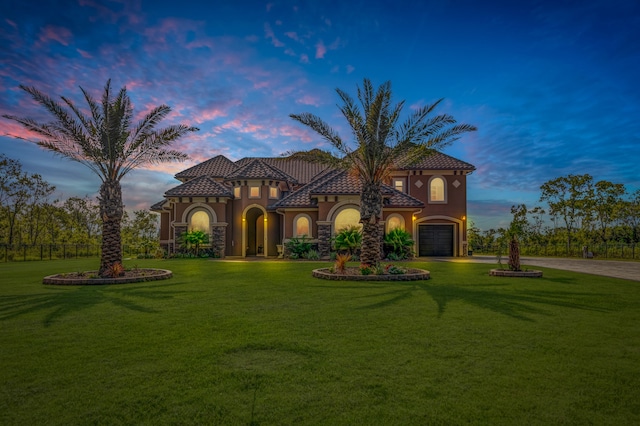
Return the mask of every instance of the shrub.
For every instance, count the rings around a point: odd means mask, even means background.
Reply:
[[[392,264],[390,264],[385,267],[386,272],[389,274],[397,275],[401,274],[405,274],[407,273],[407,269],[405,268],[396,266]]]
[[[304,257],[309,260],[318,260],[320,257],[319,252],[313,249],[310,249],[310,250],[306,252]]]
[[[289,258],[293,259],[304,258],[305,254],[308,253],[312,246],[308,239],[307,235],[302,235],[304,236],[292,238],[284,244],[289,254]]]
[[[413,254],[412,248],[414,244],[410,233],[400,228],[395,228],[385,235],[384,240],[384,244],[389,252],[387,256],[390,260],[397,260],[406,259],[412,256]],[[390,256],[393,252],[395,259],[392,259]]]
[[[374,272],[374,268],[371,265],[362,263],[361,265],[360,263],[360,271],[362,275],[370,275]]]
[[[114,263],[108,267],[107,271],[107,275],[108,275],[113,278],[116,278],[124,274],[125,270],[123,266],[120,262],[116,262]]]
[[[352,225],[342,229],[335,235],[334,240],[334,246],[336,250],[345,250],[351,255],[353,255],[353,252],[360,247],[362,239],[362,233],[359,227]]]
[[[199,250],[201,245],[208,243],[209,237],[205,232],[198,230],[194,230],[183,233],[180,237],[181,246],[189,251],[193,251],[196,256],[200,255],[199,254]]]
[[[351,260],[351,255],[347,254],[337,254],[334,266],[336,272],[339,273],[343,274],[345,273],[346,265],[349,260]]]

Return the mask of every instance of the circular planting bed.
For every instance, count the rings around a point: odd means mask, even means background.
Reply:
[[[430,279],[430,272],[426,270],[411,268],[407,269],[406,273],[400,274],[387,274],[377,275],[373,274],[367,275],[362,275],[360,269],[356,267],[345,268],[345,273],[339,273],[331,272],[329,268],[316,269],[312,271],[312,275],[317,278],[329,280],[346,281],[406,281],[425,280]]]
[[[112,278],[102,278],[98,276],[98,271],[93,271],[65,273],[47,276],[43,280],[43,284],[54,285],[95,285],[122,284],[161,280],[172,278],[172,271],[161,269],[142,268],[125,271],[123,276]]]
[[[515,271],[503,269],[490,269],[490,276],[517,277],[541,278],[543,275],[542,271],[537,270]]]

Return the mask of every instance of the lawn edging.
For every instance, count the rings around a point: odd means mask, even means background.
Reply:
[[[52,285],[97,285],[124,284],[150,281],[170,279],[173,275],[172,270],[144,268],[136,271],[135,275],[112,278],[91,277],[91,275],[97,275],[97,271],[92,271],[84,272],[85,276],[73,276],[73,274],[59,274],[47,276],[43,278],[43,284]]]
[[[414,268],[408,269],[406,273],[402,274],[391,274],[377,275],[373,274],[369,275],[353,274],[344,274],[332,273],[329,268],[320,268],[312,271],[312,275],[316,278],[328,280],[343,281],[407,281],[426,280],[430,279],[430,272],[426,270]]]

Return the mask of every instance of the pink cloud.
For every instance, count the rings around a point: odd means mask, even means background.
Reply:
[[[291,39],[296,41],[300,41],[300,40],[296,32],[285,32],[285,35]]]
[[[0,136],[7,136],[15,138],[21,139],[32,142],[41,139],[41,136],[33,132],[26,130],[22,126],[15,122],[3,119],[0,123]]]
[[[279,40],[278,40],[270,26],[268,22],[264,24],[265,36],[266,38],[271,40],[272,44],[276,47],[282,47],[285,45]]]
[[[40,30],[39,41],[43,43],[47,43],[51,41],[56,41],[64,46],[68,46],[72,37],[71,32],[67,28],[49,25]]]
[[[327,50],[322,40],[320,40],[316,45],[316,49],[315,58],[318,59],[322,59],[326,53]]]
[[[79,48],[75,50],[83,57],[87,59],[90,59],[94,57],[89,53]]]
[[[300,62],[306,64],[310,63],[309,62],[309,58],[307,54],[301,54],[300,58]]]
[[[355,69],[356,68],[351,65],[347,65],[346,68],[347,74],[351,74]]]
[[[296,100],[296,103],[305,105],[320,106],[320,102],[319,99],[310,95],[305,95],[301,98]]]
[[[15,29],[17,29],[17,24],[14,22],[8,19],[5,19],[5,23],[6,22]]]

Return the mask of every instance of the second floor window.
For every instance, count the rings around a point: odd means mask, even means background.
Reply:
[[[429,202],[446,202],[445,193],[445,186],[444,179],[440,177],[435,177],[431,179],[429,187]]]

